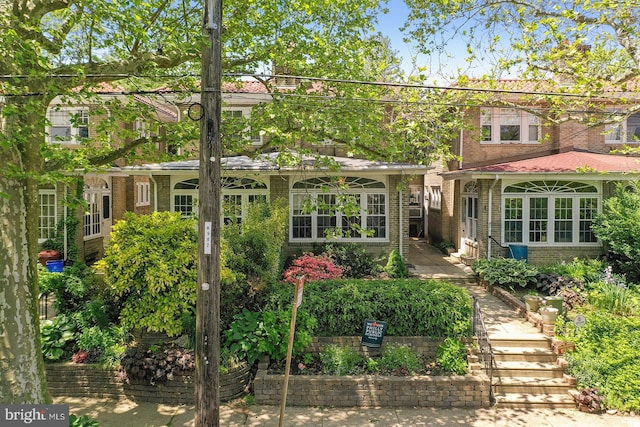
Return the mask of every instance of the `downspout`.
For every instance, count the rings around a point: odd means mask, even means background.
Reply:
[[[487,250],[487,258],[491,258],[492,252],[492,239],[490,238],[492,233],[492,202],[493,198],[492,196],[493,190],[499,179],[497,174],[496,174],[493,182],[489,189],[488,200],[488,229]]]
[[[464,130],[460,128],[459,145],[459,154],[458,169],[462,169],[463,167],[463,142]]]
[[[63,239],[63,244],[64,260],[68,260],[68,231],[67,227],[68,208],[67,204],[65,202],[64,211],[64,216]],[[66,198],[68,191],[68,187],[65,183],[64,189],[64,193]]]
[[[398,189],[399,205],[399,252],[401,257],[404,257],[403,250],[403,212],[402,193],[402,189]]]
[[[149,180],[153,183],[153,212],[157,212],[158,201],[157,200],[158,193],[157,188],[157,183],[152,174],[150,172],[149,176]]]

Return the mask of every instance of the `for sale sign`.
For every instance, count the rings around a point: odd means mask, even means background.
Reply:
[[[386,332],[387,323],[386,322],[371,320],[365,320],[364,323],[362,336],[361,345],[369,347],[381,347],[385,332]]]

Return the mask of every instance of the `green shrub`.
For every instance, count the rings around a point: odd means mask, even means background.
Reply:
[[[125,349],[124,344],[125,334],[123,329],[115,326],[107,328],[101,328],[97,326],[92,326],[79,332],[77,338],[77,347],[81,350],[85,351],[93,355],[97,360],[94,361],[110,366],[115,366],[119,364],[120,358]]]
[[[404,261],[398,250],[394,249],[390,254],[386,265],[383,270],[392,278],[404,278],[408,277],[408,270]]]
[[[637,373],[637,367],[640,362],[640,318],[633,316],[627,317],[613,316],[609,313],[592,311],[583,313],[587,320],[586,325],[577,331],[571,322],[567,326],[567,339],[576,343],[576,350],[566,354],[570,374],[577,378],[578,388],[596,388],[604,398],[606,406],[622,411],[640,411],[640,377]]]
[[[62,313],[52,320],[47,320],[43,321],[40,328],[41,334],[41,340],[43,355],[46,361],[58,361],[68,359],[73,351],[76,332],[76,327],[73,321]]]
[[[640,265],[638,261],[640,257],[640,184],[635,181],[626,181],[617,185],[615,196],[603,201],[603,214],[597,215],[592,226],[592,230],[608,251],[610,261],[613,265],[616,272],[624,274],[628,280],[635,283],[640,282]]]
[[[363,322],[367,319],[383,320],[388,322],[387,334],[398,336],[429,336],[433,337],[466,336],[470,334],[471,300],[466,290],[452,284],[435,280],[406,279],[390,280],[332,280],[305,284],[303,301],[298,312],[307,313],[318,321],[318,336],[361,336]],[[293,286],[277,286],[269,289],[267,300],[267,308],[274,310],[285,309],[290,306],[293,296]]]
[[[465,345],[457,339],[449,337],[444,340],[444,342],[438,347],[437,354],[437,362],[445,373],[449,373],[459,375],[463,375],[468,372],[467,353]]]
[[[343,277],[348,278],[361,278],[375,276],[381,272],[382,268],[375,259],[361,244],[353,243],[343,243],[329,242],[318,245],[314,249],[314,253],[319,253],[327,255],[334,260],[335,264],[343,269]]]
[[[509,258],[492,258],[481,262],[477,261],[471,266],[478,274],[481,270],[484,279],[494,286],[499,286],[507,288],[518,287],[525,287],[536,282],[536,278],[539,270],[534,266],[523,261]]]
[[[246,310],[235,316],[229,330],[225,331],[225,345],[231,353],[237,354],[239,358],[246,359],[250,365],[268,355],[271,360],[278,362],[286,358],[290,328],[291,310],[288,310],[266,310],[262,312],[253,312]],[[310,344],[315,331],[316,322],[314,318],[298,311],[296,322],[296,332],[292,352],[294,356],[302,353]]]
[[[320,358],[322,369],[322,373],[326,375],[355,375],[361,373],[362,371],[363,358],[357,353],[357,351],[349,347],[344,347],[336,345],[328,345],[320,352]]]
[[[194,219],[183,219],[179,213],[163,212],[155,212],[150,215],[138,216],[132,213],[126,213],[123,220],[116,223],[113,228],[111,241],[105,252],[105,257],[99,262],[99,266],[105,273],[106,280],[111,290],[122,305],[120,316],[123,326],[130,328],[140,328],[157,332],[165,332],[171,336],[180,334],[182,330],[182,314],[194,310],[196,299],[197,267],[197,243]]]
[[[414,374],[423,368],[422,363],[419,357],[408,345],[402,344],[391,344],[387,345],[383,345],[381,349],[381,356],[377,366],[382,374],[391,374],[400,369],[406,370],[406,374]]]
[[[99,422],[90,418],[89,416],[83,415],[79,417],[72,413],[69,417],[69,427],[99,427]]]

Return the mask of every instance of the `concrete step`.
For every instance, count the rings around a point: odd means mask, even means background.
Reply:
[[[551,349],[544,348],[522,347],[498,347],[500,348],[493,347],[494,356],[496,361],[510,361],[517,362],[515,361],[532,362],[556,362],[557,357]]]
[[[496,400],[496,407],[501,408],[517,408],[540,409],[576,408],[576,405],[572,397],[568,394],[551,394],[529,395],[517,393],[496,393],[494,396]]]
[[[533,395],[542,394],[559,394],[563,395],[568,393],[569,389],[575,387],[561,378],[546,378],[524,377],[503,377],[501,378],[494,378],[494,389],[496,393],[506,393],[529,394]]]
[[[542,334],[534,333],[536,334],[520,334],[502,335],[494,334],[489,337],[493,348],[515,347],[520,348],[537,348],[544,349],[551,348],[550,339]]]
[[[509,361],[496,361],[496,366],[493,371],[493,376],[502,378],[505,377],[524,377],[547,378],[563,378],[564,368],[558,366],[554,363],[538,362],[527,362],[517,361],[513,362]]]

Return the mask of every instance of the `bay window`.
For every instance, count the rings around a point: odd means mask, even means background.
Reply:
[[[343,240],[358,241],[386,240],[388,235],[387,226],[387,195],[385,183],[368,178],[356,177],[337,178],[321,177],[297,182],[293,184],[291,197],[290,240],[320,241],[332,237],[337,237]]]
[[[503,239],[505,243],[521,243],[550,245],[577,244],[584,245],[597,243],[597,239],[591,229],[594,217],[598,213],[600,197],[597,189],[594,185],[577,182],[563,181],[532,181],[512,184],[505,187],[503,191]]]

